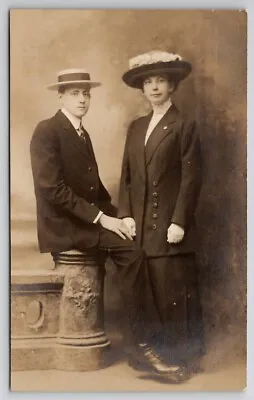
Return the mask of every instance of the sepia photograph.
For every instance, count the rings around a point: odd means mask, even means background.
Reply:
[[[10,55],[10,267],[10,391],[17,392],[239,392],[246,390],[247,283],[247,10],[135,9],[45,9],[11,9],[9,13]]]

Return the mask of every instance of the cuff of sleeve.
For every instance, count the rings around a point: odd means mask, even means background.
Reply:
[[[99,212],[96,217],[93,221],[94,224],[96,224],[100,218],[103,213],[104,212],[100,211]]]
[[[118,212],[117,215],[117,217],[121,219],[126,218],[132,218],[130,213]]]

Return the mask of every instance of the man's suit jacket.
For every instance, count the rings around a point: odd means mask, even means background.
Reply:
[[[144,249],[148,256],[160,256],[191,252],[195,251],[195,240],[196,236],[194,214],[200,190],[201,177],[200,143],[195,128],[195,123],[184,118],[173,104],[157,125],[151,134],[145,147],[145,137],[152,113],[136,120],[131,124],[127,136],[123,161],[119,200],[119,217],[131,216],[135,219],[137,228],[136,240]],[[171,223],[175,223],[183,227],[185,231],[184,239],[178,244],[167,244],[167,230]]]
[[[52,118],[39,123],[35,130],[31,140],[30,147],[31,161],[37,207],[37,223],[39,247],[41,252],[58,252],[74,248],[84,250],[93,247],[98,243],[100,226],[93,223],[100,210],[109,215],[113,215],[117,212],[111,202],[110,196],[100,180],[98,169],[90,138],[86,131],[86,142],[81,139],[68,118],[59,110]]]

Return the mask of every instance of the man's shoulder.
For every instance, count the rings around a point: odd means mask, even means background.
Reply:
[[[58,127],[60,126],[59,123],[56,118],[57,114],[55,114],[55,115],[49,118],[39,121],[36,126],[33,132],[31,139],[31,144],[34,143],[50,140],[50,141],[56,136],[57,128]]]
[[[59,125],[59,112],[56,113],[56,114],[50,117],[40,121],[39,122],[37,125],[37,127],[40,127],[41,129],[45,128],[54,127],[58,125]]]
[[[38,131],[46,129],[52,125],[52,118],[47,118],[49,119],[45,119],[38,122],[36,126],[35,131]]]
[[[40,132],[50,132],[59,126],[59,122],[57,118],[57,114],[55,114],[55,115],[49,118],[39,121],[36,126],[34,130],[34,135],[40,134]]]

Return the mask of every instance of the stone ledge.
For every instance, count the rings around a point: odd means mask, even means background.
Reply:
[[[30,285],[47,283],[51,284],[52,283],[62,283],[63,285],[64,279],[64,270],[58,270],[54,269],[50,270],[23,270],[19,269],[15,270],[14,268],[11,273],[11,285],[14,285],[11,289],[15,289],[15,285],[21,285],[22,284]]]
[[[42,340],[36,339],[23,340],[21,339],[11,341],[11,371],[36,370],[46,370],[53,369],[71,371],[89,371],[101,369],[109,365],[107,354],[109,347],[109,341],[99,345],[83,346],[62,345],[55,342],[55,338],[44,338]]]
[[[55,355],[52,350],[54,346],[55,338],[45,338],[39,341],[36,339],[15,340],[11,340],[11,371],[36,370],[40,370],[55,369]]]
[[[94,259],[87,259],[85,263],[77,263],[75,255],[73,260],[51,269],[26,270],[22,269],[12,271],[11,278],[11,366],[12,370],[42,370],[55,369],[71,371],[86,371],[103,368],[108,364],[106,353],[110,343],[104,331],[103,289],[104,283],[104,273],[103,266],[97,265]]]

